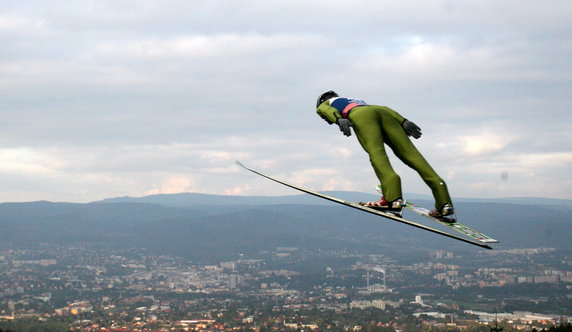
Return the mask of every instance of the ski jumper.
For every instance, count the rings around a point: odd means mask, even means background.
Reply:
[[[336,123],[339,118],[348,118],[353,125],[354,131],[362,147],[368,154],[375,173],[380,182],[383,196],[390,202],[402,198],[401,178],[394,170],[390,162],[385,149],[385,145],[389,146],[397,157],[408,166],[416,171],[432,191],[435,201],[435,206],[438,211],[447,203],[452,203],[445,181],[437,174],[411,141],[401,125],[406,119],[398,113],[390,108],[385,106],[369,105],[362,100],[346,98],[332,98],[320,104],[317,110],[318,115],[331,124]]]

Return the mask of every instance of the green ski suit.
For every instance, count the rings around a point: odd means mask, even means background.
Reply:
[[[384,144],[388,145],[399,159],[417,172],[430,188],[435,199],[435,207],[439,212],[445,204],[452,202],[445,182],[433,169],[411,141],[402,126],[406,119],[395,111],[388,107],[373,105],[365,105],[352,108],[347,117],[351,121],[356,135],[362,147],[368,154],[375,173],[381,184],[382,193],[387,201],[391,202],[402,197],[401,181],[399,176],[394,170],[387,155]],[[330,124],[336,123],[343,116],[327,99],[317,107],[317,113]]]

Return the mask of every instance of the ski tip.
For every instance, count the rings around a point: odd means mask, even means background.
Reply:
[[[235,163],[237,165],[243,168],[246,168],[245,165],[240,162],[241,161],[236,160]]]

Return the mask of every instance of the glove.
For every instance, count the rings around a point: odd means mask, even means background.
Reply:
[[[422,134],[421,132],[421,128],[419,127],[414,123],[408,120],[405,120],[402,125],[407,135],[410,136],[414,137],[416,139],[420,138]]]
[[[341,118],[337,120],[337,123],[340,129],[340,131],[342,131],[345,136],[351,136],[351,123],[349,119]]]

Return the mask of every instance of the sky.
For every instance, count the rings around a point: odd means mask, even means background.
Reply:
[[[214,0],[158,1],[143,0],[29,1],[4,0],[0,4],[0,202],[48,201],[89,202],[112,197],[189,192],[228,195],[285,195],[298,193],[239,169],[235,160],[280,179],[315,190],[343,190],[375,193],[376,179],[367,157],[354,136],[347,137],[315,115],[316,99],[322,92],[333,89],[342,96],[361,98],[372,104],[390,107],[421,127],[424,136],[413,142],[448,185],[453,198],[539,197],[572,199],[572,33],[572,3],[568,0],[447,1],[427,0],[391,1]],[[390,154],[395,170],[401,175],[404,193],[431,194],[418,175]]]

